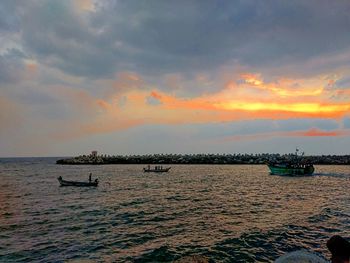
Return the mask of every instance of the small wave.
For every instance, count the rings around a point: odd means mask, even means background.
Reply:
[[[185,166],[174,169],[173,173],[166,177],[158,176],[144,176],[136,178],[134,166],[129,169],[119,166],[83,166],[77,167],[48,165],[44,163],[32,165],[15,163],[8,172],[5,166],[0,172],[3,177],[0,187],[0,192],[3,202],[0,221],[0,238],[5,244],[0,246],[1,262],[60,262],[89,259],[94,261],[119,262],[168,262],[192,255],[203,255],[216,262],[270,262],[290,251],[305,249],[314,252],[327,253],[326,242],[333,234],[347,235],[350,216],[348,206],[350,200],[347,194],[348,186],[345,182],[350,177],[349,168],[344,166],[320,166],[315,176],[307,179],[290,179],[268,176],[266,169],[259,166],[231,166],[226,173],[213,166],[194,166],[190,170]],[[101,182],[110,180],[111,187],[100,187],[88,189],[58,187],[57,176],[70,177],[88,173],[93,168],[94,174],[107,175]],[[19,171],[13,173],[12,167]],[[177,175],[176,169],[181,170]]]
[[[314,173],[314,176],[321,176],[319,177],[323,176],[330,177],[347,178],[350,178],[350,174],[346,173]]]
[[[156,262],[154,261],[161,262],[170,262],[178,258],[179,256],[176,252],[168,246],[167,245],[163,245],[149,252],[147,252],[140,256],[141,257],[126,259],[136,263],[151,262]]]
[[[130,201],[119,204],[122,206],[126,206],[126,207],[130,206],[134,206],[143,204],[151,201],[150,200],[149,198],[140,198],[138,199],[137,199]]]

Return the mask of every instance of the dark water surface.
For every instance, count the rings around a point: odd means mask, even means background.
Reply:
[[[71,166],[54,165],[56,159],[44,158],[20,159],[0,159],[0,262],[75,262],[81,260],[96,262],[169,262],[186,255],[198,254],[208,256],[216,262],[270,262],[287,252],[305,248],[329,258],[325,243],[328,238],[335,234],[350,236],[350,166],[316,166],[316,176],[294,178],[269,175],[267,167],[262,165],[174,165],[168,174],[143,173],[141,165]],[[58,176],[68,179],[87,180],[90,170],[100,181],[100,186],[96,188],[59,187]]]

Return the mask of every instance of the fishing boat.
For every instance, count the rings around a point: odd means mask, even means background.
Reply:
[[[275,175],[297,176],[309,176],[313,174],[315,169],[312,163],[306,162],[302,160],[302,156],[305,154],[303,152],[302,155],[298,155],[298,149],[296,149],[296,153],[295,154],[291,156],[290,160],[278,162],[278,161],[268,163],[268,166],[270,170],[270,174]]]
[[[312,164],[302,164],[298,165],[286,163],[279,164],[273,163],[269,163],[268,166],[270,170],[272,175],[284,175],[297,176],[312,175],[314,171],[314,168]]]
[[[83,187],[87,187],[94,186],[94,187],[98,186],[98,179],[96,179],[93,181],[86,182],[74,181],[63,180],[62,176],[59,176],[58,179],[60,186],[72,186]]]
[[[167,172],[172,168],[170,167],[164,168],[161,166],[156,166],[153,168],[152,169],[149,165],[147,168],[143,168],[143,172],[147,172],[162,173]]]

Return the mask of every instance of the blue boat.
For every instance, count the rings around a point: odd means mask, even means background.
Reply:
[[[311,164],[304,164],[306,165],[300,164],[297,165],[293,164],[288,164],[290,163],[283,164],[269,163],[268,166],[270,170],[270,174],[275,175],[279,175],[298,176],[303,176],[312,175],[314,172],[314,166]]]

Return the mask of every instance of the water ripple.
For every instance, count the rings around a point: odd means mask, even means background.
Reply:
[[[234,166],[196,165],[187,166],[181,165],[173,166],[170,173],[163,175],[142,173],[142,166],[136,165],[84,166],[57,166],[51,158],[27,161],[0,162],[0,262],[7,262],[106,262],[171,262],[184,256],[201,255],[207,256],[213,262],[270,262],[289,251],[304,249],[329,257],[325,244],[328,238],[335,234],[345,235],[350,232],[350,197],[347,183],[350,176],[348,166],[316,166],[317,175],[313,177],[290,178],[269,175],[266,166],[238,165]],[[90,171],[101,180],[99,188],[58,188],[57,176],[69,179],[86,180]]]

